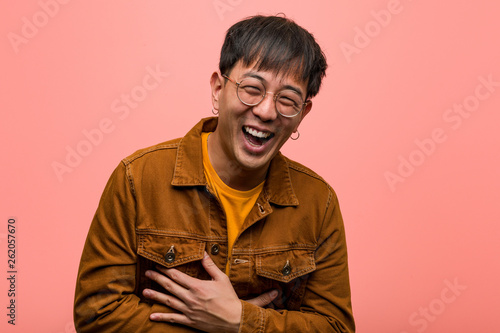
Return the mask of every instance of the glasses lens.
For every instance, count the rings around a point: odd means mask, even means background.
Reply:
[[[279,93],[276,99],[276,108],[282,115],[287,116],[294,116],[298,114],[301,110],[303,105],[303,101],[300,95],[296,92],[292,90],[284,90]]]
[[[265,94],[265,88],[259,80],[251,78],[248,78],[241,81],[238,87],[237,93],[239,97],[242,102],[248,105],[255,105],[259,103],[263,98]]]

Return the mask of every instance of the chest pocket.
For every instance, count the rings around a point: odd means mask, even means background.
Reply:
[[[266,290],[276,289],[280,292],[278,296],[269,307],[280,309],[298,310],[303,297],[309,274],[315,270],[316,266],[314,256],[314,252],[310,250],[294,249],[293,250],[269,253],[256,255],[256,273],[264,284]]]
[[[204,278],[199,274],[204,271],[201,265],[201,259],[203,258],[206,242],[198,239],[168,236],[149,232],[138,232],[138,237],[136,281],[136,294],[144,300],[141,291],[147,288],[165,292],[163,288],[145,276],[146,270],[156,270],[157,265],[169,268],[174,268],[190,276],[198,278]]]

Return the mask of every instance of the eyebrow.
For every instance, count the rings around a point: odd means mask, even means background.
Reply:
[[[257,79],[263,82],[267,82],[262,76],[254,72],[247,72],[242,75],[242,79],[245,78],[249,77]],[[295,86],[291,85],[286,85],[281,89],[278,91],[287,90],[291,90],[295,92],[301,96],[302,99],[303,94],[302,90],[299,88]]]

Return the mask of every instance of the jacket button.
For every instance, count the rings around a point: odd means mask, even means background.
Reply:
[[[175,253],[174,246],[173,244],[165,255],[165,261],[168,263],[173,263],[175,260]]]
[[[216,255],[219,254],[220,250],[220,246],[217,244],[213,244],[211,247],[211,253],[212,255]]]
[[[165,255],[165,261],[168,263],[173,263],[175,260],[175,253],[170,252]]]
[[[288,259],[285,265],[282,270],[282,274],[285,276],[287,276],[291,274],[292,269],[290,265]]]

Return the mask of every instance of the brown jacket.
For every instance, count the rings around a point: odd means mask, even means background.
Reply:
[[[155,269],[155,265],[174,267],[192,276],[202,279],[209,278],[200,263],[205,250],[209,253],[218,267],[224,271],[228,259],[226,223],[224,211],[209,187],[204,176],[200,132],[213,131],[217,124],[217,118],[206,118],[195,126],[184,138],[166,142],[137,152],[123,160],[112,174],[105,188],[87,237],[81,260],[76,289],[74,312],[75,324],[78,332],[196,332],[188,327],[150,321],[148,316],[154,312],[169,312],[174,311],[163,304],[152,304],[141,296],[145,287],[161,290],[159,286],[147,279],[144,274],[147,269]],[[264,188],[247,219],[234,245],[229,277],[240,300],[249,299],[272,289],[279,289],[279,296],[267,308],[261,308],[244,301],[240,328],[241,332],[355,332],[351,307],[346,244],[343,224],[336,195],[332,189],[323,179],[307,168],[279,154],[272,160]]]

